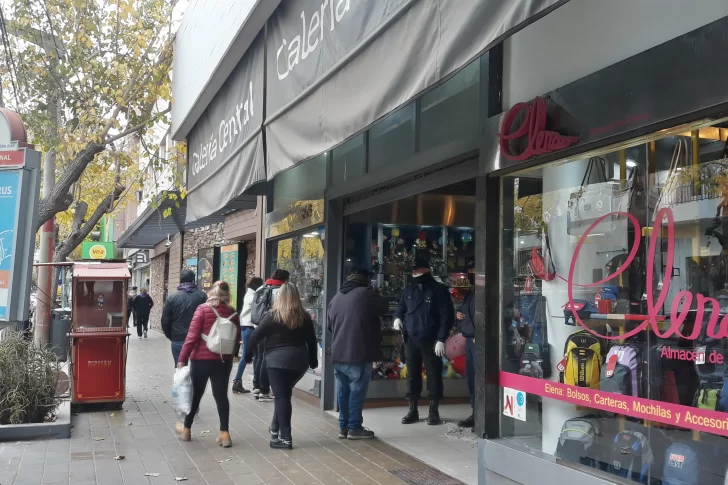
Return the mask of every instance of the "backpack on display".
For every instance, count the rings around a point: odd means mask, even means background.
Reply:
[[[539,346],[541,363],[540,364],[543,374],[543,378],[550,378],[552,373],[551,360],[551,347],[548,341],[547,327],[546,298],[540,295],[538,299],[534,304],[534,309],[532,317],[530,321],[532,325],[530,342]]]
[[[601,436],[598,419],[590,417],[571,418],[563,424],[554,456],[559,459],[567,460],[573,463],[577,463],[596,468],[599,461],[599,455],[596,441],[598,436]]]
[[[202,338],[211,352],[222,355],[232,355],[239,338],[238,327],[232,322],[232,318],[237,314],[234,313],[228,317],[221,317],[214,308],[210,307],[215,314],[216,320],[211,329],[207,335],[202,334]]]
[[[722,395],[723,382],[715,381],[710,381],[708,382],[702,382],[695,395],[693,406],[702,409],[714,411],[718,409],[718,404]]]
[[[560,382],[569,385],[590,388],[598,388],[603,359],[603,351],[605,344],[602,339],[586,331],[581,331],[569,336],[566,341],[564,353],[564,358],[560,364]]]
[[[649,399],[676,404],[680,404],[679,395],[675,375],[673,371],[663,364],[662,352],[665,345],[670,345],[672,342],[666,341],[650,347],[647,357],[647,367],[644,368],[650,371],[643,374],[642,385],[642,396]]]
[[[616,435],[612,444],[608,463],[609,465],[608,470],[611,474],[637,482],[646,484],[649,473],[649,469],[654,461],[654,457],[649,443],[646,437],[643,433],[635,431],[622,431]]]
[[[260,289],[255,294],[251,309],[251,322],[256,326],[261,323],[266,313],[272,308],[273,298],[273,286],[266,285]]]
[[[529,343],[524,345],[523,355],[521,362],[521,369],[519,370],[519,374],[529,377],[543,379],[544,377],[542,349],[538,344]]]
[[[610,349],[605,360],[605,363],[601,370],[600,380],[599,384],[602,391],[631,396],[638,396],[639,392],[640,374],[642,363],[638,347],[627,345],[617,345]]]
[[[667,448],[665,456],[665,462],[663,470],[662,485],[696,485],[699,481],[700,469],[698,456],[694,449],[689,445],[685,443],[674,443]]]

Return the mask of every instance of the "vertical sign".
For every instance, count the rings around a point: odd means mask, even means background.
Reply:
[[[15,249],[14,244],[17,223],[18,205],[20,193],[19,189],[20,175],[19,171],[0,171],[0,178],[0,320],[8,320],[8,304]]]
[[[201,290],[206,292],[210,290],[214,281],[215,248],[208,248],[206,249],[202,249],[198,251],[197,274],[198,282],[198,286]]]
[[[221,280],[228,282],[230,287],[231,297],[231,306],[236,309],[238,308],[237,304],[238,286],[239,247],[237,243],[232,245],[224,246],[221,249]]]

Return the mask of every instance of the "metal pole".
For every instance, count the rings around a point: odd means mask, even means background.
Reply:
[[[50,297],[53,286],[53,265],[43,265],[43,263],[52,263],[54,246],[54,230],[55,218],[52,218],[41,226],[40,234],[39,265],[38,272],[38,288],[34,332],[34,341],[36,345],[44,345],[50,342],[50,330],[52,301]],[[56,156],[54,150],[47,151],[44,156],[42,198],[49,197],[55,185],[55,168]]]

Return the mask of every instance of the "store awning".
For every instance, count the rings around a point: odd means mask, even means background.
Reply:
[[[262,135],[264,79],[264,42],[261,32],[235,68],[190,132],[188,139],[188,208],[183,220],[190,223],[205,219],[225,208],[242,196],[262,194],[266,176]]]
[[[363,2],[307,0],[290,0],[281,4],[268,22],[266,113],[267,179],[271,180],[277,173],[299,162],[328,150],[415,97],[432,85],[456,72],[515,31],[566,2],[561,0],[382,0],[375,2]]]
[[[102,263],[76,263],[73,267],[73,278],[77,280],[91,280],[95,281],[108,280],[117,280],[128,279],[131,277],[126,263]]]
[[[224,222],[226,215],[237,210],[255,209],[257,201],[256,196],[242,196],[234,200],[221,209],[207,216],[190,223],[185,223],[190,200],[189,196],[183,199],[175,192],[171,192],[172,196],[167,193],[160,194],[155,204],[151,204],[121,236],[116,243],[117,248],[151,249],[169,236],[182,232],[205,226]]]

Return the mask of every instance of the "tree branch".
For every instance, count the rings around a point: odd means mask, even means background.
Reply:
[[[115,135],[108,138],[104,141],[105,144],[109,144],[114,142],[129,135],[142,129],[151,122],[155,120],[161,116],[170,112],[172,107],[170,106],[158,113],[156,116],[149,118],[142,122],[127,129],[120,133]]]

